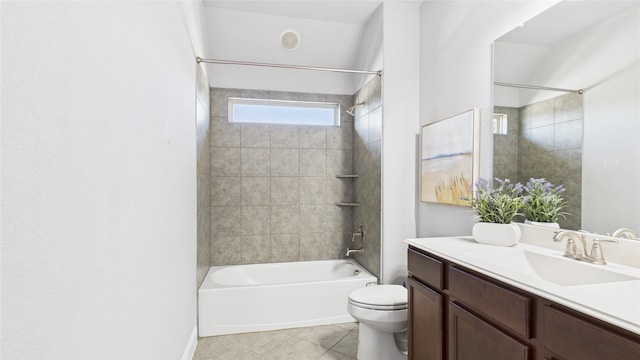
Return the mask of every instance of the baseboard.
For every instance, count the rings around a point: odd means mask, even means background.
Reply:
[[[198,341],[197,325],[195,326],[194,326],[193,330],[185,347],[185,349],[181,358],[181,360],[192,360],[195,352]]]

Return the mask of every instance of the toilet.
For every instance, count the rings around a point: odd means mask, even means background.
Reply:
[[[360,322],[357,356],[358,360],[407,360],[406,343],[407,317],[407,290],[401,285],[380,285],[361,288],[354,291],[349,295],[347,310],[349,314]]]

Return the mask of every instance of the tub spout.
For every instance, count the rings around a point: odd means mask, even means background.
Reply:
[[[346,255],[347,256],[351,256],[352,253],[362,253],[364,252],[364,248],[356,249],[351,249],[347,248]]]

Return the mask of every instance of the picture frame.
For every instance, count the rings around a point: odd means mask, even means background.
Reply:
[[[470,206],[470,201],[472,197],[472,186],[477,180],[479,176],[479,125],[480,111],[477,107],[461,113],[422,126],[420,138],[421,169],[420,176],[420,201],[426,203],[434,203],[464,206]]]

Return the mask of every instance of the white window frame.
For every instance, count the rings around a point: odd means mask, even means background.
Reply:
[[[340,103],[324,102],[301,101],[285,100],[263,99],[248,98],[230,97],[228,99],[228,123],[245,124],[259,124],[282,125],[322,126],[340,126]],[[255,121],[245,121],[239,120],[234,117],[234,105],[237,104],[244,105],[261,106],[270,107],[268,106],[289,107],[302,109],[305,108],[312,109],[316,108],[325,109],[331,109],[333,112],[333,119],[331,124],[325,124],[298,122],[293,123],[291,122],[264,121],[257,120]]]
[[[508,133],[508,115],[505,113],[494,113],[493,116],[493,134],[498,135],[507,135]]]

